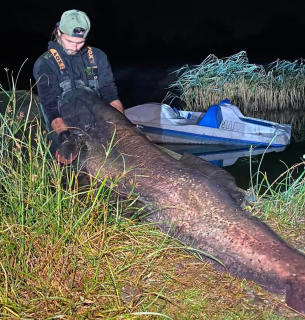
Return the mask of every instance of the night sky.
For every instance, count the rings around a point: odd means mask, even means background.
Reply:
[[[248,1],[244,0],[232,1],[219,1],[189,0],[183,1],[170,0],[156,1],[124,0],[97,1],[88,0],[84,1],[35,1],[1,4],[1,25],[0,46],[1,50],[0,69],[0,82],[5,88],[7,84],[6,75],[3,68],[8,67],[16,75],[22,63],[28,58],[20,77],[19,89],[28,89],[33,65],[38,56],[45,52],[52,30],[63,12],[70,9],[78,9],[86,12],[91,20],[92,26],[87,43],[101,49],[107,54],[115,74],[121,98],[126,105],[159,99],[158,95],[148,95],[148,91],[156,91],[152,84],[162,85],[168,71],[184,64],[198,64],[211,52],[219,57],[229,56],[242,50],[246,51],[251,63],[270,63],[278,58],[292,60],[305,56],[305,1]]]

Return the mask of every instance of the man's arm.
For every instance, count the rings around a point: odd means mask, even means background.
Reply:
[[[96,49],[97,51],[97,57],[99,72],[98,78],[99,80],[99,91],[102,97],[106,100],[115,108],[121,112],[124,113],[124,108],[122,103],[119,99],[117,89],[115,82],[110,64],[107,57],[105,53],[98,49]]]

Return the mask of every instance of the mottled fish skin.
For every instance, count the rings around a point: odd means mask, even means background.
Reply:
[[[229,272],[249,280],[253,280],[271,291],[286,294],[286,304],[300,312],[305,313],[305,256],[290,246],[271,230],[268,226],[241,209],[227,191],[215,181],[186,166],[164,153],[137,130],[135,126],[123,115],[105,102],[98,99],[93,103],[92,111],[96,116],[98,128],[91,131],[90,136],[84,142],[88,148],[85,166],[88,173],[93,176],[106,177],[114,177],[125,172],[125,184],[121,186],[121,192],[125,193],[131,190],[131,184],[136,181],[134,192],[138,192],[140,201],[144,204],[152,204],[160,210],[154,210],[146,219],[157,224],[163,232],[169,232],[186,244],[209,253],[223,262]],[[114,136],[112,150],[105,161],[105,150]],[[126,168],[134,168],[127,173]]]

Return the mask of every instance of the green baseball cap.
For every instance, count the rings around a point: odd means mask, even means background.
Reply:
[[[61,19],[58,26],[61,32],[68,35],[69,36],[82,38],[86,38],[87,35],[90,29],[90,21],[86,13],[78,10],[72,9],[74,10],[69,10],[67,11],[62,14]],[[81,28],[85,30],[83,33],[74,33],[75,28]]]

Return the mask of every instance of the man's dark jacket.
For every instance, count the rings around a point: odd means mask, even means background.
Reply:
[[[33,73],[34,77],[37,82],[37,87],[39,98],[45,113],[50,123],[56,118],[60,116],[59,114],[57,98],[62,94],[62,90],[59,84],[63,81],[63,78],[58,65],[53,56],[48,51],[40,56],[34,64]],[[64,51],[62,46],[56,42],[50,40],[48,49],[56,49],[63,61],[68,72],[71,81],[71,73],[73,76],[74,80],[81,80],[86,84],[88,81],[87,71],[92,69],[88,57],[87,47],[85,46],[75,55],[69,55]],[[92,47],[92,50],[95,62],[98,67],[98,91],[103,98],[109,102],[119,99],[112,71],[106,54],[102,51],[96,48]]]

